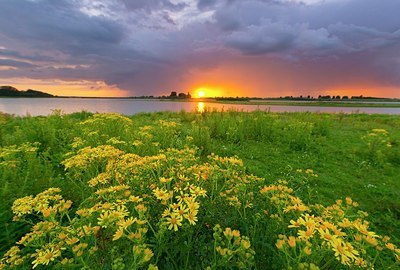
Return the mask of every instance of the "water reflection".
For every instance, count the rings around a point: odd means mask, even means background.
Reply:
[[[198,102],[197,105],[197,111],[198,113],[202,113],[205,112],[205,106],[204,102]]]
[[[254,105],[256,103],[246,104],[221,104],[209,102],[185,102],[150,100],[120,99],[101,99],[79,98],[42,98],[38,99],[28,98],[0,98],[0,112],[23,116],[28,114],[33,116],[50,114],[55,109],[59,109],[66,113],[80,112],[83,110],[91,112],[113,112],[128,115],[145,112],[172,111],[177,112],[182,111],[204,113],[208,111],[225,111],[229,110],[248,111],[260,110],[271,112],[303,112],[336,113],[357,113],[380,114],[393,114],[400,115],[400,108],[356,107],[328,107],[306,106]]]

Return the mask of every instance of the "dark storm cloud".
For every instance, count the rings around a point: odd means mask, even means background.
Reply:
[[[28,1],[2,0],[0,11],[0,32],[10,37],[25,43],[31,47],[43,50],[58,50],[66,53],[78,55],[93,53],[96,54],[108,49],[122,40],[124,33],[124,29],[119,24],[100,17],[89,17],[76,10],[78,9],[67,1]]]
[[[108,81],[112,84],[118,83],[123,76],[133,77],[134,73],[143,63],[155,61],[151,55],[141,55],[132,48],[119,43],[124,39],[127,30],[124,26],[116,21],[100,16],[89,16],[81,12],[78,6],[68,1],[25,1],[5,0],[0,3],[0,33],[19,42],[26,51],[36,51],[32,54],[22,53],[7,49],[0,50],[0,56],[13,57],[28,60],[49,62],[50,67],[42,67],[37,70],[29,69],[25,70],[21,67],[29,67],[20,65],[21,69],[0,72],[7,77],[14,76],[29,77],[37,79],[47,79],[56,78],[69,80],[74,79],[103,80]],[[51,65],[58,65],[63,64],[79,65],[75,68],[52,68]],[[54,57],[43,55],[37,52],[53,53]],[[79,64],[88,64],[89,68],[81,68]],[[0,45],[8,45],[0,42]],[[58,61],[52,61],[58,57]]]
[[[281,1],[243,1],[217,11],[215,17],[218,25],[222,30],[229,31],[226,40],[227,45],[237,49],[246,54],[265,54],[280,51],[287,52],[288,48],[293,49],[292,53],[297,49],[315,50],[328,48],[340,50],[344,52],[352,49],[368,49],[373,42],[392,43],[397,37],[393,32],[400,29],[400,24],[393,11],[400,7],[400,1],[386,0],[379,2],[368,0],[328,1],[324,4],[314,5],[302,5]],[[377,17],[372,14],[382,14]],[[320,50],[315,52],[320,56]],[[387,19],[382,19],[389,14]],[[387,22],[382,24],[382,20]]]
[[[85,80],[102,80],[109,84],[114,84],[135,94],[163,94],[167,89],[182,89],[190,82],[193,70],[209,70],[225,64],[233,57],[238,57],[243,61],[253,62],[255,56],[296,65],[304,64],[304,72],[311,74],[330,66],[357,69],[358,78],[365,76],[374,77],[376,82],[400,86],[400,21],[398,17],[400,0],[326,0],[312,5],[310,1],[268,0],[183,0],[179,1],[165,0],[120,0],[116,1],[104,0],[57,0],[0,0],[0,65],[16,67],[16,69],[0,70],[0,78],[25,77],[38,79]],[[332,80],[341,79],[331,72]]]
[[[200,9],[208,8],[214,6],[217,2],[217,0],[199,0],[197,4],[197,7]]]
[[[170,1],[166,0],[133,0],[135,1],[129,0],[118,0],[121,1],[128,9],[135,10],[139,10],[141,9],[150,12],[154,10],[167,9],[165,10],[177,11],[182,10],[186,5],[185,3],[181,3],[175,4]]]
[[[290,50],[294,50],[298,49],[305,50],[316,50],[316,52],[321,52],[321,50],[340,48],[340,41],[336,38],[331,36],[327,30],[323,28],[317,29],[309,29],[307,25],[290,25],[282,23],[275,23],[268,21],[256,26],[252,25],[245,28],[244,30],[236,31],[227,36],[226,40],[226,44],[241,51],[246,54],[264,54],[280,52],[285,53],[290,53]]]

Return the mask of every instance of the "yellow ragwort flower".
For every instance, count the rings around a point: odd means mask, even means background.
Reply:
[[[178,227],[182,226],[182,220],[183,220],[182,216],[180,216],[174,213],[173,213],[169,216],[171,217],[167,217],[166,220],[165,224],[168,225],[168,229],[171,230],[178,231]]]

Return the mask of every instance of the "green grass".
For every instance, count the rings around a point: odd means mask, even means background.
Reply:
[[[211,162],[208,157],[212,153],[224,157],[236,156],[243,161],[245,169],[238,175],[254,175],[262,178],[262,185],[272,185],[278,180],[288,180],[290,186],[296,188],[296,194],[307,204],[333,205],[337,199],[349,197],[358,202],[361,210],[368,212],[371,230],[381,235],[389,235],[393,243],[400,245],[400,128],[400,117],[387,115],[292,113],[277,114],[258,111],[250,113],[230,111],[226,112],[207,112],[200,114],[181,112],[142,113],[129,117],[131,122],[122,117],[97,116],[87,112],[64,115],[56,113],[47,117],[19,117],[0,114],[0,193],[2,200],[0,208],[0,256],[4,253],[30,229],[30,225],[12,221],[11,207],[14,200],[27,195],[35,195],[50,187],[61,187],[64,198],[72,200],[74,209],[90,202],[93,193],[87,186],[86,182],[105,170],[105,163],[94,163],[83,170],[71,169],[66,171],[64,161],[86,146],[112,145],[125,153],[132,153],[142,156],[154,156],[169,148],[183,149],[188,146],[197,150],[195,155],[198,160],[196,164]],[[212,240],[212,227],[217,223],[224,227],[240,229],[242,235],[249,236],[255,251],[255,267],[259,269],[271,268],[276,269],[288,268],[284,258],[274,245],[278,234],[287,231],[282,224],[269,219],[255,221],[265,201],[258,202],[258,198],[253,199],[255,206],[244,220],[241,212],[218,204],[221,198],[215,197],[215,201],[205,203],[210,209],[213,205],[222,209],[204,210],[199,215],[199,220],[196,226],[186,228],[181,235],[171,233],[170,238],[151,238],[149,246],[153,248],[160,269],[172,268],[176,269],[206,267],[199,261],[187,261],[187,256],[198,256],[207,264],[209,248],[206,244]],[[309,183],[301,182],[298,170],[311,169],[319,176]],[[376,269],[386,269],[394,263],[393,258],[385,255],[376,262]],[[322,260],[318,262],[321,269],[343,269],[342,265]],[[111,261],[92,261],[94,267],[104,264],[111,268],[119,256],[111,258],[101,255]],[[193,250],[194,240],[205,247],[191,253],[184,248],[172,248],[182,245],[192,246],[188,250]],[[377,136],[367,136],[374,128],[387,130],[387,135]],[[253,185],[250,189],[258,196],[261,185]],[[218,268],[225,266],[214,261],[208,264]],[[207,190],[210,201],[213,197],[208,193],[215,189],[211,185]],[[180,164],[177,158],[168,170]],[[222,240],[215,236],[213,240],[223,246]],[[146,131],[145,126],[150,126],[152,131]],[[290,266],[297,268],[292,260]],[[236,266],[241,267],[239,258]],[[117,247],[115,253],[122,252]]]
[[[214,101],[217,103],[233,104],[256,105],[265,105],[288,106],[298,106],[333,107],[364,107],[385,108],[400,108],[400,104],[396,103],[379,103],[379,101],[376,103],[370,103],[367,101],[364,102],[360,101],[302,101],[287,101],[281,100],[283,101],[259,101],[255,102],[249,101]]]

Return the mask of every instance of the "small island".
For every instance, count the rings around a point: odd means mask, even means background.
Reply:
[[[48,98],[51,97],[55,97],[54,95],[40,91],[36,90],[29,89],[25,91],[18,90],[17,88],[10,86],[0,86],[0,97],[29,97],[40,98],[44,97]]]

